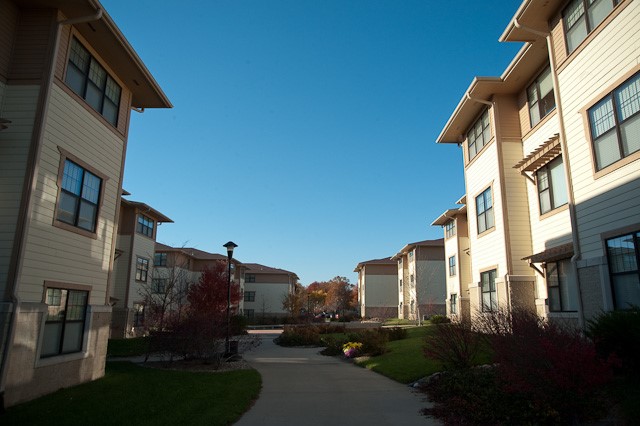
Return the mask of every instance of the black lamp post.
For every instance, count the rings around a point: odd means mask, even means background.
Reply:
[[[228,262],[228,285],[227,300],[226,323],[226,328],[225,351],[225,356],[231,356],[230,345],[230,313],[231,291],[231,261],[233,254],[234,248],[238,246],[231,241],[230,241],[223,245],[227,250]]]

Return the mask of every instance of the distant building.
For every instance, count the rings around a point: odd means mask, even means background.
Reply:
[[[444,242],[442,238],[435,240],[426,240],[407,244],[395,255],[390,258],[397,262],[398,318],[414,320],[425,318],[435,314],[445,315],[446,311],[446,283],[444,254]]]
[[[244,315],[251,319],[265,317],[281,317],[290,314],[283,307],[283,301],[287,295],[293,294],[298,277],[295,273],[254,263],[243,263],[244,271],[244,285],[243,308]]]
[[[366,261],[358,263],[354,271],[358,273],[358,295],[360,315],[364,318],[398,318],[398,269],[397,262],[388,257],[385,258]]]

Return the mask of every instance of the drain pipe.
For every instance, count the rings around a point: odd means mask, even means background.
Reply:
[[[15,270],[10,279],[13,288],[10,294],[11,302],[13,306],[4,340],[0,362],[0,413],[5,410],[5,397],[8,359],[15,336],[21,301],[18,292],[18,279],[22,262],[21,257],[26,238],[26,233],[22,231],[19,240],[14,248],[17,257],[16,261],[17,265]],[[101,19],[103,15],[103,8],[91,1],[91,4],[98,10],[91,15],[55,22],[54,32],[53,48],[48,66],[49,76],[42,82],[45,100],[42,104],[45,112],[49,101],[51,87],[53,83],[56,58],[59,49],[60,35],[60,29],[62,25],[70,25],[95,21]],[[34,165],[29,179],[25,184],[29,189],[23,194],[27,202],[26,213],[18,224],[24,230],[27,224],[27,218],[31,216],[31,205],[29,201],[33,192],[36,170]],[[35,158],[39,157],[39,152],[44,135],[42,131],[42,121],[37,131],[41,132],[36,137]],[[40,117],[44,118],[45,114],[43,111]]]
[[[571,258],[571,262],[576,281],[578,293],[579,313],[578,320],[580,328],[584,330],[585,322],[581,286],[578,272],[577,263],[581,256],[579,237],[579,233],[577,224],[575,203],[570,163],[568,152],[566,133],[563,116],[563,111],[560,93],[559,82],[553,48],[553,42],[551,33],[536,30],[525,26],[519,23],[516,17],[513,21],[515,27],[516,27],[545,39],[547,47],[554,90],[554,95],[558,117],[559,129],[559,136],[565,173],[565,178],[568,191],[568,205],[572,235],[572,241],[574,250],[574,254]]]

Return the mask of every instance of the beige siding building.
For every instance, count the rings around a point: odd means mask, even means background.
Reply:
[[[598,312],[640,304],[640,165],[640,31],[640,6],[633,0],[569,1],[526,0],[522,4],[499,40],[526,42],[500,78],[475,78],[437,140],[462,145],[468,198],[469,238],[472,277],[469,284],[471,309],[479,312],[518,305],[536,310],[540,315],[581,325]]]
[[[121,199],[116,254],[112,279],[110,299],[113,307],[111,323],[111,338],[133,337],[144,332],[144,302],[147,295],[164,289],[164,282],[155,277],[153,269],[154,257],[157,233],[159,224],[173,221],[158,211],[143,203]]]
[[[398,285],[398,270],[397,261],[388,258],[384,258],[360,262],[353,271],[358,273],[358,290],[359,312],[362,318],[398,318],[399,295],[397,287]]]
[[[277,317],[283,317],[290,313],[283,308],[284,298],[288,295],[293,294],[298,277],[295,273],[284,270],[253,263],[244,263],[244,285],[243,312],[250,320],[254,318]]]
[[[97,2],[52,0],[47,2],[24,0],[5,0],[0,3],[0,198],[0,325],[1,334],[0,391],[4,405],[9,406],[66,387],[103,376],[111,313],[109,282],[113,264],[127,136],[131,108],[171,107],[169,101],[113,21]]]
[[[446,285],[444,239],[437,240],[426,240],[408,244],[390,259],[397,261],[398,293],[398,317],[403,319],[416,320],[425,318],[435,314],[446,314]]]

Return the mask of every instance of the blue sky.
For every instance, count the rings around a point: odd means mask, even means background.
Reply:
[[[105,0],[101,1],[173,103],[174,109],[132,112],[124,184],[132,200],[146,202],[176,222],[159,226],[158,241],[175,246],[185,245],[223,254],[223,244],[231,240],[239,245],[234,256],[243,262],[259,263],[296,272],[304,285],[342,275],[356,283],[357,275],[352,271],[358,262],[393,255],[409,242],[442,237],[442,229],[429,224],[465,192],[460,148],[434,142],[474,76],[499,76],[522,45],[496,41],[521,3],[517,0],[440,2],[433,1],[321,0],[243,0],[174,2]]]

